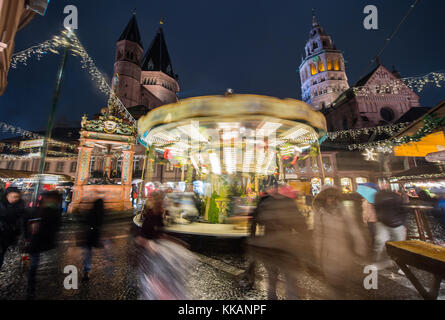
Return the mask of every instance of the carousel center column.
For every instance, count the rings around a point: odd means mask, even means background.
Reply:
[[[88,182],[91,157],[93,146],[89,146],[82,142],[81,141],[81,146],[79,149],[76,177],[73,194],[72,202],[69,207],[68,212],[70,213],[78,211],[80,206],[81,200],[83,196],[83,186]]]
[[[132,203],[130,197],[131,190],[132,186],[133,160],[134,156],[134,146],[130,145],[127,150],[125,150],[121,153],[123,154],[122,161],[122,169],[121,182],[123,190],[123,202],[124,210],[128,210],[132,209]]]

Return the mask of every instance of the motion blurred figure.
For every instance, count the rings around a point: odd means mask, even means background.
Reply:
[[[28,231],[29,232],[30,244],[28,250],[30,257],[30,266],[28,274],[28,287],[27,289],[28,299],[34,299],[35,295],[35,279],[40,260],[41,253],[54,249],[56,246],[56,236],[61,224],[60,196],[57,191],[51,191],[43,194],[38,207],[35,210],[31,218],[28,222],[30,227]]]
[[[354,257],[366,257],[368,253],[366,239],[361,231],[357,220],[341,203],[342,195],[340,191],[333,187],[328,187],[320,192],[314,199],[314,231],[313,238],[316,261],[327,283],[334,289],[335,293],[336,299],[344,299],[346,294],[347,287],[350,283],[354,268]]]
[[[25,219],[25,206],[24,202],[21,198],[21,194],[18,188],[9,187],[0,200],[0,270],[4,261],[4,256],[8,248],[13,245],[17,244],[19,238],[22,232],[24,219]]]
[[[298,298],[296,278],[310,255],[309,238],[308,228],[304,217],[298,210],[295,199],[295,194],[288,186],[283,186],[269,189],[266,196],[262,197],[253,215],[252,228],[251,233],[252,237],[248,239],[248,249],[251,256],[255,260],[263,263],[268,273],[268,299],[273,300],[277,300],[277,293],[276,293],[278,278],[280,272],[286,277],[286,298],[289,300],[294,300]],[[257,226],[264,226],[264,236],[256,236],[256,230]],[[253,272],[254,263],[249,266],[248,272]]]
[[[379,191],[375,197],[375,204],[378,221],[376,224],[376,237],[374,247],[374,259],[375,265],[379,270],[394,266],[394,264],[386,253],[385,244],[389,241],[402,241],[406,240],[407,230],[405,226],[407,217],[407,213],[403,207],[403,198],[395,193],[388,191]]]
[[[187,299],[186,279],[190,273],[195,259],[191,253],[175,240],[167,236],[163,230],[164,225],[163,220],[165,212],[163,205],[164,199],[164,194],[158,190],[152,193],[147,206],[144,211],[144,221],[140,233],[135,242],[140,246],[139,265],[139,279],[141,287],[140,299],[145,300],[180,300]]]
[[[97,199],[88,213],[86,221],[86,230],[85,234],[86,240],[84,247],[84,253],[83,260],[84,264],[82,281],[84,282],[89,280],[89,274],[91,270],[92,256],[92,248],[102,248],[103,246],[100,239],[101,233],[101,229],[103,224],[104,218],[104,203],[102,199]]]

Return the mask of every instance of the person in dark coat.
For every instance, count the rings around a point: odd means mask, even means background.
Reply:
[[[86,222],[86,242],[84,250],[84,267],[83,272],[84,272],[82,281],[89,281],[89,274],[91,270],[92,250],[94,248],[100,248],[103,246],[101,242],[101,230],[104,220],[104,201],[101,199],[97,199],[94,203],[92,209],[89,211]]]
[[[33,213],[28,222],[29,227],[27,231],[30,244],[27,251],[30,255],[30,266],[28,276],[28,299],[33,299],[35,292],[35,279],[40,259],[41,253],[54,249],[56,246],[56,236],[59,229],[61,221],[60,196],[57,191],[43,193],[38,206]]]
[[[25,206],[24,202],[21,198],[21,194],[18,188],[9,187],[0,200],[0,270],[4,261],[4,256],[7,250],[11,245],[15,245],[18,241],[23,229],[23,222],[25,218]]]

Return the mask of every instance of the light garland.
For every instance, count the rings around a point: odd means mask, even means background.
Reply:
[[[328,132],[327,135],[330,140],[334,140],[338,138],[348,138],[350,137],[355,139],[362,135],[370,135],[376,133],[379,135],[384,133],[391,136],[397,133],[408,126],[411,123],[402,123],[398,124],[383,126],[372,127],[368,128],[354,129],[342,131]]]
[[[371,86],[352,87],[354,94],[367,96],[372,95],[376,95],[397,94],[406,93],[407,86],[410,89],[419,93],[423,91],[426,86],[432,84],[440,88],[445,80],[445,73],[441,72],[431,72],[423,76],[409,77],[400,79],[390,80],[384,84]]]
[[[399,138],[394,138],[371,143],[359,144],[353,144],[348,146],[349,150],[362,150],[372,148],[376,149],[380,152],[392,152],[393,147],[402,145],[413,142],[417,142],[426,136],[434,132],[437,128],[445,126],[445,118],[435,118],[431,115],[427,115],[423,117],[424,126],[417,132],[411,136],[406,136]]]
[[[11,61],[11,67],[16,69],[18,64],[22,64],[27,65],[27,61],[33,56],[40,60],[42,57],[50,52],[57,54],[59,53],[59,49],[67,46],[68,45],[73,56],[77,56],[81,58],[81,63],[82,69],[86,69],[89,73],[92,81],[93,81],[97,84],[99,91],[109,96],[110,101],[115,106],[123,113],[123,117],[129,121],[132,125],[136,125],[136,121],[128,111],[120,100],[112,90],[102,73],[99,71],[94,62],[78,38],[73,32],[68,36],[68,30],[63,30],[60,36],[55,36],[50,40],[49,40],[13,55]],[[66,44],[68,40],[70,44]]]
[[[396,177],[390,178],[390,182],[396,182],[409,180],[426,179],[430,179],[445,178],[445,173],[438,173],[436,174],[423,174],[419,175],[407,176]]]
[[[44,136],[42,136],[36,133],[22,129],[22,128],[11,125],[0,121],[0,129],[1,129],[3,133],[10,133],[15,134],[21,136],[25,138],[36,139],[44,139]],[[72,144],[61,142],[56,140],[50,139],[49,142],[52,145],[59,146],[63,146],[73,150],[77,148],[77,144]],[[9,145],[12,148],[19,148],[10,144],[1,143],[0,146],[5,146]]]

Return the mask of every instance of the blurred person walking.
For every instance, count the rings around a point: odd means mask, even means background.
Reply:
[[[406,240],[407,233],[407,229],[405,226],[407,218],[407,213],[403,207],[403,197],[391,191],[379,191],[375,197],[375,205],[378,221],[376,224],[376,236],[374,246],[373,258],[376,266],[379,270],[394,266],[395,265],[386,253],[385,244],[389,241],[402,241]]]
[[[163,205],[164,201],[164,194],[158,190],[152,193],[148,203],[144,210],[144,219],[140,233],[136,240],[140,250],[138,270],[141,288],[140,299],[145,300],[182,300],[187,299],[186,280],[189,276],[195,260],[194,256],[185,248],[181,242],[166,235],[163,229],[164,225],[163,221],[165,212]]]
[[[84,233],[85,239],[83,257],[83,261],[84,265],[82,282],[88,281],[91,270],[92,258],[92,252],[93,248],[102,248],[104,247],[101,241],[101,229],[103,225],[104,219],[104,201],[101,199],[96,199],[92,207],[89,211],[86,218],[85,235]]]
[[[338,189],[333,187],[329,187],[322,190],[314,199],[314,232],[313,236],[314,246],[314,252],[319,269],[327,282],[334,290],[336,299],[345,299],[347,287],[351,284],[354,271],[358,271],[354,261],[356,257],[365,258],[368,253],[368,247],[366,243],[366,238],[360,229],[359,222],[341,203],[342,195]]]
[[[42,253],[56,248],[56,236],[59,229],[61,221],[60,198],[60,194],[56,191],[51,191],[42,194],[38,207],[34,209],[32,216],[28,221],[29,229],[28,227],[29,246],[27,250],[30,255],[30,265],[28,273],[28,278],[27,299],[34,299],[35,295],[35,285],[36,275]]]
[[[269,189],[266,196],[262,197],[253,215],[251,235],[252,237],[248,239],[248,250],[250,255],[254,261],[262,262],[266,269],[268,276],[268,300],[277,300],[277,285],[280,272],[285,276],[286,286],[286,299],[290,300],[294,300],[299,298],[296,279],[298,274],[308,262],[310,256],[309,233],[305,218],[299,211],[295,200],[296,195],[290,187],[286,186],[282,186]],[[256,229],[259,225],[264,227],[264,236],[256,236]],[[249,266],[248,273],[251,277],[255,267],[255,262]]]
[[[371,240],[370,243],[372,249],[375,241],[376,230],[377,216],[374,205],[375,201],[375,196],[379,190],[378,186],[372,183],[365,183],[363,184],[359,184],[357,188],[357,193],[363,197],[361,205],[362,207],[362,219],[365,225],[367,226]]]
[[[25,217],[25,203],[21,198],[21,194],[19,189],[13,187],[9,187],[0,199],[0,270],[2,267],[5,254],[10,246],[17,244],[21,234],[22,234]]]

